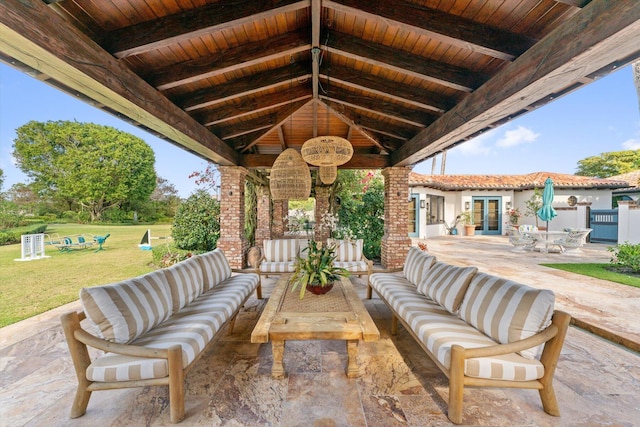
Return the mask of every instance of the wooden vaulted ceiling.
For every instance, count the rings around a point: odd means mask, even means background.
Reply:
[[[269,168],[279,153],[288,147],[299,149],[308,138],[329,133],[349,139],[356,153],[346,167],[362,168],[412,165],[540,106],[640,57],[640,2],[636,0],[488,0],[303,0],[3,0],[0,4],[0,59],[184,148],[221,165],[243,165],[250,168]]]

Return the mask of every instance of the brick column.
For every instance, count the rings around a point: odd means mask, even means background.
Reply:
[[[271,231],[273,238],[280,238],[284,236],[285,228],[284,219],[288,214],[288,200],[278,200],[273,202],[273,219]]]
[[[236,166],[219,166],[221,181],[220,193],[221,197],[220,204],[220,237],[216,246],[223,250],[231,268],[243,268],[245,264],[246,254],[249,244],[244,234],[244,225],[245,221],[244,206],[244,199],[245,177],[248,172],[245,168]]]
[[[322,217],[325,213],[329,212],[331,187],[326,187],[316,186],[315,191],[315,227],[314,240],[318,242],[325,242],[330,236],[331,230],[320,228]]]
[[[262,248],[263,241],[271,239],[271,204],[270,191],[268,186],[259,186],[257,189],[257,220],[255,236],[255,245]]]
[[[386,268],[393,268],[402,267],[410,246],[411,246],[411,240],[408,236],[408,225],[409,215],[407,206],[409,183],[409,175],[410,169],[403,167],[393,167],[383,169],[385,202],[384,233],[381,244],[381,259],[382,265]]]

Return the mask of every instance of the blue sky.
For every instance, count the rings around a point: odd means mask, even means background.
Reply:
[[[627,66],[614,73],[449,151],[446,162],[446,174],[521,174],[541,171],[574,174],[579,160],[606,152],[640,148],[640,108],[633,81],[631,67]],[[17,182],[26,182],[26,176],[14,166],[11,154],[16,129],[31,120],[42,121],[72,120],[108,125],[140,137],[152,147],[156,155],[156,172],[176,186],[181,196],[186,197],[196,188],[195,182],[187,177],[191,172],[204,170],[207,164],[204,160],[149,134],[6,65],[0,63],[0,166],[5,174],[4,191]],[[421,173],[431,173],[432,163],[430,159],[415,166],[414,171]],[[435,173],[440,173],[441,160],[438,156]]]

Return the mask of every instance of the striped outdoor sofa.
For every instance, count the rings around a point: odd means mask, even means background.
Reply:
[[[479,272],[476,267],[461,267],[445,264],[413,246],[407,255],[402,273],[381,272],[370,276],[369,284],[392,311],[392,334],[396,334],[398,319],[449,379],[449,398],[448,417],[453,423],[462,424],[463,389],[467,386],[526,388],[539,390],[544,410],[550,415],[559,416],[559,410],[552,383],[553,377],[570,319],[568,314],[554,310],[554,295],[552,291],[535,289],[506,279]]]
[[[218,332],[228,323],[231,334],[237,312],[254,291],[261,298],[258,276],[254,274],[233,273],[223,252],[218,249],[192,257],[171,267],[153,272],[139,277],[107,285],[83,289],[79,292],[84,311],[63,314],[61,320],[79,382],[71,413],[71,419],[85,415],[91,391],[157,385],[169,385],[171,422],[180,422],[184,417],[184,376],[199,358]],[[92,360],[89,355],[88,346],[105,352]]]

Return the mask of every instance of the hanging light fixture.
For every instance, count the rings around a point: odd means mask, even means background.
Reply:
[[[320,179],[324,184],[329,185],[333,183],[337,177],[337,166],[334,165],[330,166],[319,166],[319,175]]]
[[[289,148],[282,152],[275,161],[271,170],[270,177],[270,186],[271,196],[273,200],[305,200],[309,198],[311,190],[311,175],[308,166],[297,151],[295,149]]]
[[[326,104],[327,118],[326,124],[327,128],[327,135],[314,137],[308,140],[303,144],[301,152],[303,158],[306,162],[315,166],[320,166],[322,171],[322,167],[336,167],[345,163],[349,161],[353,154],[353,148],[348,140],[338,136],[330,135],[330,127],[329,123],[330,119],[329,108]],[[319,61],[319,55],[321,50],[315,47],[312,51],[313,61]],[[327,71],[327,89],[326,93],[328,96],[329,90],[329,71]],[[329,172],[325,171],[325,174]]]

